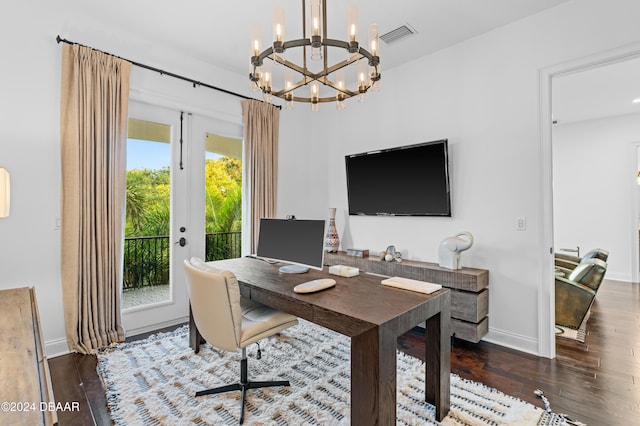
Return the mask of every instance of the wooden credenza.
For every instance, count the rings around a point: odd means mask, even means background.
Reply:
[[[2,406],[0,413],[0,425],[57,425],[57,416],[47,360],[45,354],[34,287],[0,290],[0,402]]]
[[[488,270],[472,268],[463,268],[459,270],[452,270],[441,267],[435,263],[406,260],[399,262],[394,261],[388,262],[375,257],[361,257],[349,256],[342,252],[336,253],[325,253],[325,264],[332,265],[345,265],[359,268],[361,272],[368,272],[388,276],[396,276],[437,283],[451,290],[451,327],[452,335],[458,338],[476,343],[488,333],[489,274]]]

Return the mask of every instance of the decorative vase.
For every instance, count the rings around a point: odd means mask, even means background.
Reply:
[[[339,238],[335,222],[336,208],[329,208],[329,225],[325,237],[325,249],[329,252],[337,252],[340,244]]]

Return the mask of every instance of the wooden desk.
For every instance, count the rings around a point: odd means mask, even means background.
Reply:
[[[277,270],[282,264],[275,265],[251,258],[240,258],[209,262],[214,267],[231,271],[237,276],[242,296],[297,316],[350,337],[351,341],[351,423],[366,425],[396,425],[396,360],[397,338],[415,326],[426,321],[426,343],[425,400],[436,406],[436,418],[439,422],[448,414],[450,403],[450,290],[444,289],[430,295],[386,287],[380,284],[381,277],[363,274],[357,277],[346,278],[328,274],[327,269],[323,271],[312,270],[303,274],[282,274]],[[334,278],[337,282],[335,287],[317,293],[299,294],[293,292],[293,287],[303,282],[324,277]],[[191,332],[190,344],[197,352],[200,338],[194,323],[190,320]]]

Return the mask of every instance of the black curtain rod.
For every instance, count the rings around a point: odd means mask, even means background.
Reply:
[[[174,73],[168,72],[158,68],[143,64],[115,55],[90,47],[88,48],[119,58],[131,63],[133,65],[149,70],[157,72],[162,75],[166,75],[185,81],[192,83],[194,88],[199,86],[203,86],[215,90],[241,98],[251,100],[263,101],[240,94],[218,87],[182,76]],[[85,47],[89,47],[78,43],[61,38],[59,35],[55,38],[58,44],[62,42],[73,45],[74,44]],[[272,104],[275,108],[281,109],[281,106]]]

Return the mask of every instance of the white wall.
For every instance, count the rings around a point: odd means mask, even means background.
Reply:
[[[538,120],[538,76],[541,68],[640,40],[640,28],[634,18],[640,14],[640,2],[632,0],[577,0],[395,69],[384,70],[382,91],[372,96],[366,105],[351,101],[343,112],[325,106],[314,116],[303,106],[292,112],[282,111],[278,213],[307,217],[326,217],[327,207],[338,207],[337,223],[345,244],[380,250],[393,243],[409,258],[437,262],[437,244],[445,237],[465,229],[476,236],[476,245],[462,255],[464,265],[490,269],[490,340],[537,354],[537,295],[540,290],[540,197],[541,165]],[[100,22],[100,17],[83,16],[59,3],[9,1],[0,19],[0,53],[9,60],[0,68],[1,118],[0,164],[12,173],[13,192],[11,217],[0,221],[0,289],[35,284],[40,302],[44,336],[49,347],[60,348],[64,335],[59,264],[59,232],[53,229],[59,206],[59,125],[60,48],[53,39],[57,35],[235,91],[247,90],[246,76],[232,76],[207,64],[164,49],[129,32]],[[347,218],[344,155],[377,147],[396,146],[446,137],[450,141],[453,218]],[[220,94],[138,70],[133,77],[133,87],[143,87],[142,96],[154,97],[153,93],[173,104],[195,104],[197,108],[232,120],[239,116],[239,101]],[[515,231],[515,216],[527,216],[527,231]]]
[[[554,244],[556,249],[581,247],[581,255],[593,248],[600,247],[610,251],[607,273],[607,278],[628,281],[632,281],[632,247],[638,237],[637,217],[634,219],[638,188],[636,177],[637,169],[636,151],[640,138],[640,114],[633,114],[609,118],[554,126],[553,132],[554,220]]]
[[[277,216],[283,218],[289,215],[294,215],[299,219],[326,219],[328,214],[328,180],[328,142],[321,137],[323,133],[316,122],[307,123],[308,119],[313,117],[309,105],[303,104],[290,111],[281,110],[279,154],[278,195]]]
[[[10,1],[2,7],[11,13],[0,14],[0,53],[5,60],[0,68],[0,118],[0,166],[7,168],[11,174],[12,184],[11,215],[0,221],[0,289],[35,285],[47,354],[51,356],[67,350],[62,303],[60,276],[60,231],[54,229],[55,219],[59,216],[60,200],[59,104],[61,48],[55,41],[56,35],[130,59],[238,92],[249,94],[245,76],[234,75],[205,63],[165,49],[124,29],[111,27],[98,17],[65,8],[63,2],[50,2],[42,0],[37,2]],[[131,97],[209,116],[232,123],[231,128],[241,123],[240,99],[205,88],[194,88],[188,83],[133,67],[131,78]]]
[[[317,129],[318,139],[328,145],[329,205],[338,209],[337,224],[342,240],[342,248],[357,247],[379,252],[391,243],[401,250],[405,258],[437,262],[437,246],[442,239],[460,231],[471,231],[476,239],[474,247],[463,253],[463,265],[490,270],[490,315],[488,340],[537,354],[544,345],[538,342],[538,295],[548,291],[552,284],[541,282],[541,266],[549,254],[549,247],[542,247],[542,164],[539,119],[539,75],[543,68],[640,41],[640,28],[632,17],[640,15],[640,2],[626,0],[610,1],[579,0],[571,2],[415,61],[403,67],[383,71],[383,91],[371,95],[365,105],[352,101],[341,114],[323,106],[317,121],[323,121],[327,127]],[[441,138],[449,138],[453,218],[426,218],[348,217],[344,155],[380,148],[410,144]],[[522,232],[515,229],[517,216],[527,217],[527,229]]]

